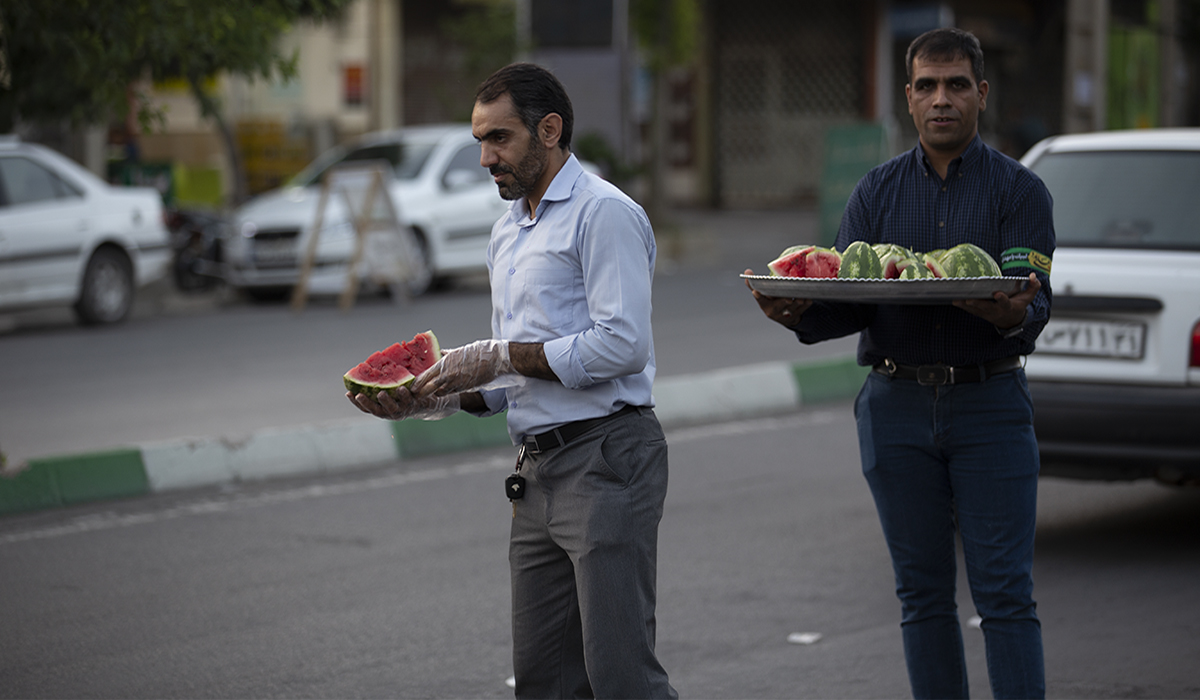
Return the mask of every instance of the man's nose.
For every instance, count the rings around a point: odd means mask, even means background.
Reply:
[[[485,145],[481,146],[480,157],[480,165],[485,168],[488,168],[492,165],[498,162],[498,159],[492,151]]]
[[[935,86],[933,104],[938,105],[946,105],[950,103],[949,96],[949,91],[946,85],[940,83]]]

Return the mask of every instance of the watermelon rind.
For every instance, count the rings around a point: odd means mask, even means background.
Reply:
[[[838,277],[844,279],[883,279],[883,268],[878,255],[870,244],[863,241],[853,241],[841,252],[841,262]]]
[[[442,356],[440,344],[431,330],[418,334],[410,341],[394,344],[383,350],[374,353],[343,376],[344,385],[351,395],[363,394],[374,400],[381,391],[392,391],[411,384],[419,374],[433,365]]]
[[[914,258],[902,260],[898,265],[900,272],[898,278],[902,280],[917,279],[925,279],[934,277],[934,273],[929,270],[922,262]]]
[[[945,272],[947,277],[960,278],[995,277],[1002,275],[1000,267],[990,255],[980,247],[970,243],[964,243],[955,246],[946,251],[938,260]]]

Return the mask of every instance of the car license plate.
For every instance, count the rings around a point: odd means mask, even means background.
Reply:
[[[1145,324],[1124,322],[1069,320],[1051,318],[1037,339],[1037,353],[1131,359],[1142,359],[1144,352]]]
[[[253,249],[255,265],[259,267],[274,267],[295,266],[297,258],[295,239],[278,239],[276,240],[256,240]]]

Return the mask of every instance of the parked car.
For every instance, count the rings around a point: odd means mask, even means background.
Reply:
[[[1053,197],[1057,247],[1051,268],[1052,315],[1027,363],[1044,474],[1078,478],[1130,480],[1151,477],[1174,484],[1200,481],[1200,129],[1122,131],[1060,136],[1038,142],[1021,161],[1042,178]]]
[[[225,280],[233,287],[257,296],[281,296],[298,282],[301,263],[314,227],[324,174],[331,168],[357,161],[382,161],[388,164],[391,176],[387,187],[401,225],[409,227],[417,243],[414,262],[415,274],[408,280],[409,292],[422,293],[438,278],[486,270],[486,248],[492,225],[507,208],[487,170],[479,165],[480,151],[468,124],[420,126],[369,134],[354,142],[321,155],[286,186],[257,197],[235,211],[222,249]],[[310,281],[313,288],[339,289],[344,285],[355,242],[355,229],[341,197],[331,197],[325,208]],[[366,265],[359,266],[360,277],[366,275]]]
[[[152,188],[112,187],[76,163],[50,149],[9,136],[0,138],[0,312],[52,306],[72,306],[79,320],[87,325],[122,322],[131,310],[137,289],[166,275],[171,255],[160,194]]]

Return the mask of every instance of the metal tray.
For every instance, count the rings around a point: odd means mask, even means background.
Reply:
[[[864,303],[901,304],[943,304],[962,299],[991,299],[994,292],[1000,291],[1011,297],[1022,290],[1028,285],[1028,279],[1021,277],[939,278],[904,280],[801,278],[741,274],[751,287],[765,296]]]

